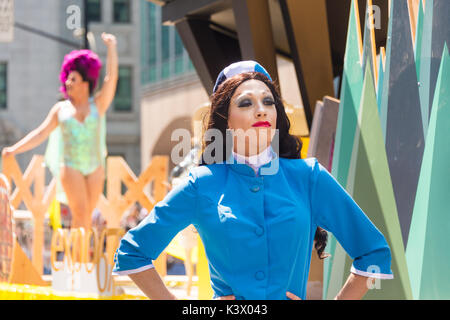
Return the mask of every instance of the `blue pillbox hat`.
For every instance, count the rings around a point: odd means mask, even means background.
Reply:
[[[230,65],[223,69],[217,78],[213,91],[215,93],[219,86],[226,80],[234,76],[242,73],[251,72],[257,72],[261,73],[267,77],[271,82],[272,80],[268,72],[257,62],[250,60],[242,61],[234,63]]]

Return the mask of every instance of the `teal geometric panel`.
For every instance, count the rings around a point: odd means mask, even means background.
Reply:
[[[372,77],[375,85],[377,82],[377,74],[378,70],[376,60],[376,50],[375,37],[374,28],[375,30],[373,15],[372,4],[372,0],[367,0],[366,5],[364,31],[363,41],[362,70],[366,70],[366,63],[370,63]]]
[[[365,295],[364,299],[408,299],[412,298],[400,225],[397,213],[395,200],[387,157],[384,146],[376,99],[375,89],[372,80],[371,69],[367,63],[362,95],[361,104],[359,111],[358,124],[348,179],[347,188],[355,201],[385,237],[391,250],[392,261],[391,266],[395,279],[381,281],[381,283]]]
[[[343,73],[342,78],[342,85],[340,95],[340,103],[337,122],[335,143],[334,146],[331,173],[341,185],[345,187],[347,179],[353,144],[361,95],[363,81],[362,62],[362,45],[358,4],[358,1],[352,0],[350,11]],[[324,282],[323,295],[328,298],[328,289],[329,281],[332,277],[340,286],[343,279],[343,266],[335,268],[334,274],[339,274],[331,277],[332,270],[335,263],[340,263],[341,259],[335,249],[339,247],[333,235],[329,232],[329,242],[325,250],[332,256],[327,258],[324,267]]]
[[[385,142],[386,150],[402,233],[402,238],[406,246],[422,158],[424,146],[424,139],[420,101],[417,83],[417,77],[409,18],[408,2],[403,0],[392,0],[388,34],[386,58],[386,68],[384,76],[383,93],[381,105],[382,125],[385,130]]]
[[[346,50],[344,60],[344,64],[342,84],[340,95],[340,104],[337,123],[336,137],[333,155],[332,174],[341,185],[345,186],[348,173],[348,168],[350,161],[352,149],[362,88],[363,79],[362,64],[361,59],[362,51],[361,32],[359,22],[358,2],[353,0],[350,11]]]
[[[450,57],[447,45],[444,45],[442,60],[437,80],[422,165],[407,247],[406,254],[414,299],[450,299],[450,252],[449,248],[450,238],[450,182],[450,146],[449,142],[450,132]]]
[[[422,45],[420,57],[420,69],[419,88],[424,131],[426,137],[429,118],[431,111],[439,68],[441,61],[444,43],[450,43],[450,0],[427,0],[425,3],[425,12],[422,39]]]

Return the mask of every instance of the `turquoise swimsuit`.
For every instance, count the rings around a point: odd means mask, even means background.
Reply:
[[[62,135],[64,148],[63,157],[64,165],[79,171],[86,176],[96,170],[102,163],[102,158],[100,152],[100,129],[99,131],[100,124],[98,111],[93,101],[90,104],[90,113],[82,123],[73,117],[73,108],[70,102],[66,101],[59,111],[58,116],[59,124]]]
[[[83,123],[73,117],[73,108],[69,100],[63,101],[60,109],[58,112],[58,118],[59,126],[52,133],[49,138],[45,156],[46,163],[54,177],[59,177],[59,173],[60,167],[65,166],[70,167],[81,172],[85,177],[93,172],[100,166],[105,165],[106,151],[106,124],[105,117],[99,115],[98,111],[93,98],[90,98],[90,111]],[[57,199],[62,202],[66,203],[66,198],[58,178]]]

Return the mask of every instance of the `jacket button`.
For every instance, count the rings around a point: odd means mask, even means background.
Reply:
[[[258,280],[263,280],[265,277],[265,273],[263,271],[259,271],[255,273],[255,278]]]
[[[251,187],[250,191],[251,189],[251,191],[256,193],[257,192],[260,190],[260,187],[256,185],[256,186]]]
[[[255,234],[258,236],[262,236],[264,233],[264,229],[261,227],[257,226],[255,229]]]

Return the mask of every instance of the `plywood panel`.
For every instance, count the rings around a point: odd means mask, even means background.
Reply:
[[[316,106],[312,129],[310,136],[310,142],[308,152],[308,157],[314,157],[326,168],[331,172],[331,167],[335,136],[336,134],[336,127],[340,101],[331,97],[324,97],[323,102],[318,102]]]

